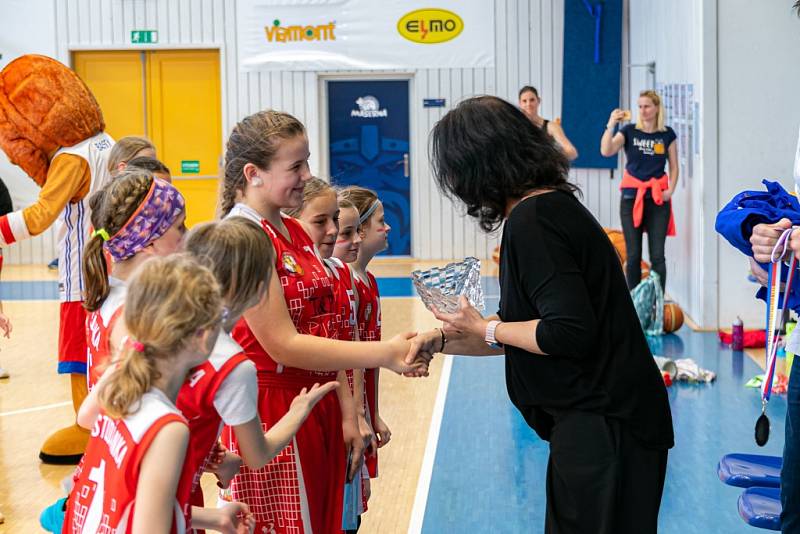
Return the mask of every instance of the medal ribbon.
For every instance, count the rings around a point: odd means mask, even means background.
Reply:
[[[781,274],[783,267],[782,259],[788,250],[789,238],[794,228],[790,228],[783,232],[772,251],[768,274],[769,280],[767,299],[766,333],[767,345],[766,352],[767,356],[765,374],[761,393],[763,406],[765,407],[770,398],[775,371],[775,365],[777,357],[777,349],[780,332],[783,326],[784,313],[791,290],[797,263],[796,255],[792,254],[789,264],[789,268],[782,303],[780,301],[780,294]]]

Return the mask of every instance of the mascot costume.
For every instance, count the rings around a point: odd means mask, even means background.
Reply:
[[[44,232],[61,215],[64,230],[59,241],[59,274],[60,316],[58,356],[58,373],[70,374],[73,405],[76,411],[87,394],[86,369],[85,314],[82,306],[83,278],[81,260],[90,225],[89,196],[110,179],[107,169],[108,157],[114,141],[103,131],[105,127],[101,111],[92,93],[74,72],[56,60],[41,55],[25,55],[9,63],[0,73],[0,146],[11,162],[22,168],[41,188],[37,203],[0,217],[0,246],[4,247]],[[74,424],[51,435],[42,446],[40,457],[46,463],[66,464],[79,462],[88,438],[88,432]]]

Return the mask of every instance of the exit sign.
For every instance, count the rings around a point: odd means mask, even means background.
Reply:
[[[131,42],[134,44],[152,44],[158,42],[158,32],[155,30],[132,30],[131,33]]]
[[[181,174],[198,174],[200,170],[200,164],[199,160],[181,160]]]

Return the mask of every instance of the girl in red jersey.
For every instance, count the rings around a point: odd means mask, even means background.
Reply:
[[[189,421],[190,437],[183,477],[178,490],[179,500],[203,507],[203,494],[199,483],[201,475],[219,453],[215,447],[224,423],[236,439],[241,457],[228,453],[214,470],[224,488],[238,471],[243,459],[249,469],[260,469],[286,446],[316,403],[339,384],[335,381],[321,386],[315,384],[307,392],[304,388],[292,402],[287,413],[264,435],[258,411],[258,390],[255,366],[229,334],[245,310],[257,304],[264,296],[273,269],[274,255],[271,244],[261,228],[251,221],[240,217],[231,217],[223,221],[199,224],[186,236],[186,252],[212,271],[221,287],[225,309],[222,329],[209,359],[191,370],[178,396],[177,406]]]
[[[92,224],[95,230],[85,248],[82,263],[86,287],[84,305],[88,313],[86,324],[87,354],[87,381],[89,392],[93,389],[125,334],[123,325],[115,328],[122,313],[126,290],[126,281],[141,263],[152,256],[165,256],[176,251],[180,246],[185,229],[185,200],[174,186],[143,171],[124,171],[89,199],[92,212]],[[114,276],[109,276],[105,254],[109,255],[113,263]],[[85,428],[91,428],[95,421],[85,421]]]
[[[360,338],[367,341],[381,340],[381,320],[380,297],[376,279],[366,268],[375,255],[387,248],[390,226],[385,222],[383,205],[372,190],[356,186],[349,186],[341,191],[340,195],[354,204],[359,213],[359,232],[362,239],[356,261],[350,264],[355,276],[359,304],[358,315],[358,326]],[[365,461],[370,478],[376,478],[378,474],[377,449],[386,445],[391,439],[391,431],[380,416],[378,406],[379,368],[366,368],[364,382],[367,401],[367,415],[377,440],[376,447],[371,447],[367,452]]]
[[[357,306],[353,277],[349,266],[332,256],[339,232],[339,220],[340,210],[335,189],[319,178],[312,178],[305,186],[303,193],[303,204],[299,207],[285,212],[301,221],[318,250],[333,285],[334,298],[336,339],[351,341],[358,340],[356,322],[356,310]],[[344,511],[342,528],[349,531],[357,529],[358,516],[364,511],[361,497],[363,493],[360,472],[363,461],[363,450],[370,440],[371,430],[367,436],[360,434],[357,406],[364,404],[353,399],[363,399],[363,386],[359,389],[362,397],[355,397],[353,390],[353,370],[338,371],[337,380],[342,384],[337,391],[340,404],[345,445],[348,447],[348,481],[345,487]]]
[[[272,111],[263,111],[245,118],[232,131],[227,144],[221,206],[223,215],[245,216],[260,225],[272,241],[276,254],[276,268],[270,280],[268,297],[247,312],[234,329],[233,336],[256,366],[259,380],[259,413],[266,428],[272,427],[301,389],[317,382],[334,379],[339,369],[386,366],[398,372],[422,376],[427,370],[428,354],[412,364],[404,363],[418,352],[418,341],[409,341],[411,333],[383,343],[346,342],[335,339],[335,308],[332,284],[310,238],[299,222],[282,214],[281,209],[301,206],[304,185],[311,177],[308,166],[309,148],[304,126],[288,114]],[[291,443],[262,470],[244,469],[231,482],[231,498],[248,503],[255,517],[257,528],[266,532],[301,534],[312,532],[324,534],[341,531],[342,513],[341,495],[345,477],[346,461],[341,424],[341,411],[335,396],[328,395],[319,402]],[[235,438],[224,443],[234,452],[239,450]]]
[[[210,271],[185,257],[175,256],[169,258],[155,258],[143,264],[130,281],[124,316],[125,325],[130,337],[124,346],[119,363],[99,385],[100,414],[95,420],[86,452],[76,473],[74,486],[68,498],[63,533],[127,532],[144,533],[185,532],[186,525],[176,493],[189,435],[187,424],[174,403],[188,371],[207,359],[218,335],[222,318],[222,305],[219,287]],[[253,525],[245,505],[239,504],[216,510],[196,510],[193,520],[200,526],[230,533],[244,533]]]
[[[335,334],[333,338],[348,341],[357,340],[355,320],[355,312],[356,302],[352,275],[348,266],[333,257],[333,250],[338,236],[339,224],[339,208],[335,189],[326,182],[318,178],[312,178],[305,186],[303,193],[303,202],[301,206],[284,212],[300,221],[315,245],[333,285],[335,308],[334,328]],[[352,370],[338,371],[337,379],[342,385],[337,391],[341,406],[345,439],[345,444],[349,447],[352,458],[348,479],[352,478],[361,464],[364,442],[357,425],[356,410],[352,392],[345,384],[352,381]]]
[[[362,240],[359,230],[359,212],[353,203],[339,194],[338,198],[339,214],[339,233],[334,248],[333,257],[349,266],[356,261]],[[368,415],[367,400],[364,388],[364,368],[351,370],[351,385],[355,402],[359,429],[366,447],[365,454],[373,454],[377,447],[377,441]],[[348,531],[356,532],[361,522],[360,515],[366,511],[370,492],[369,473],[367,467],[363,464],[361,472],[361,500],[357,527]],[[356,339],[360,339],[358,325],[359,294],[356,288],[355,295],[356,309],[354,313],[356,325],[355,332]],[[352,267],[349,268],[352,275]],[[353,278],[355,288],[355,278]]]

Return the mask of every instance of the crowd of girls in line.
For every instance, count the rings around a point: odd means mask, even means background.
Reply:
[[[375,277],[366,269],[371,259],[387,245],[389,230],[380,201],[373,192],[355,186],[339,190],[310,175],[308,141],[303,124],[288,114],[266,110],[243,119],[228,138],[220,198],[222,219],[198,225],[186,234],[184,200],[150,146],[138,138],[122,139],[113,166],[114,180],[91,198],[93,231],[83,259],[86,289],[89,394],[81,407],[77,422],[92,432],[87,451],[71,479],[70,495],[49,509],[45,528],[72,533],[105,531],[170,532],[205,529],[224,532],[325,533],[357,531],[370,494],[369,478],[377,476],[377,449],[390,442],[391,432],[378,411],[378,370],[381,366],[410,377],[426,376],[432,350],[428,339],[440,333],[402,334],[382,342],[379,294]],[[205,471],[217,475],[221,506],[205,506],[199,479]]]

